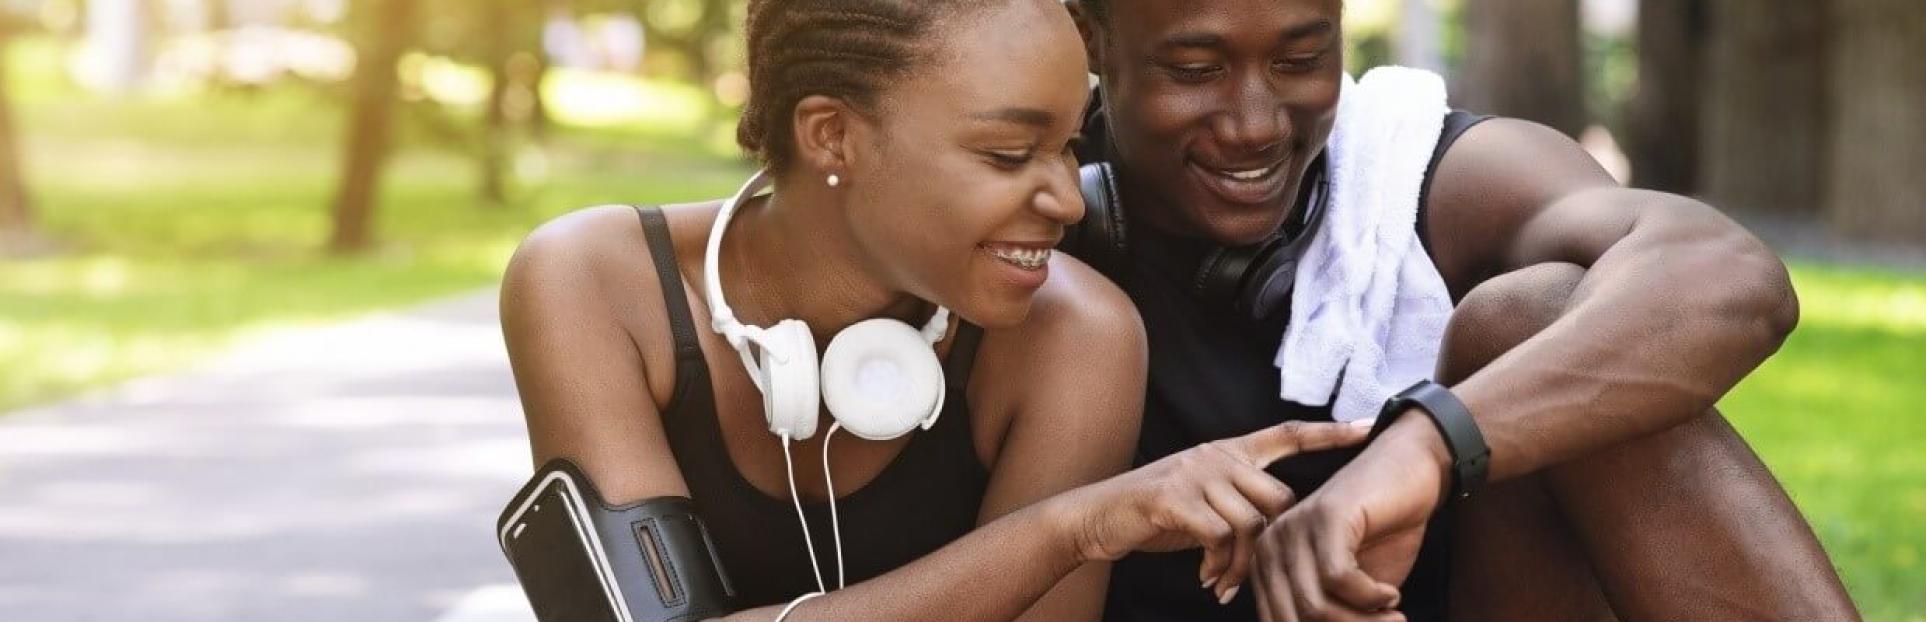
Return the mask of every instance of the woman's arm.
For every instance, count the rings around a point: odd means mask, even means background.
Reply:
[[[635,252],[646,243],[629,208],[578,210],[541,226],[524,241],[510,261],[502,285],[500,311],[505,342],[527,425],[535,465],[563,456],[579,465],[611,503],[618,503],[664,495],[690,495],[670,451],[650,385],[659,384],[620,317],[612,294],[639,292],[652,303],[642,304],[644,323],[666,341],[670,335],[652,265],[613,274],[612,266],[647,260],[648,254]],[[663,367],[659,374],[666,380],[674,370]],[[672,363],[672,356],[655,359]]]
[[[1249,559],[1264,517],[1277,515],[1295,501],[1291,491],[1262,468],[1288,455],[1354,445],[1364,439],[1367,429],[1347,424],[1289,421],[1248,435],[1204,444],[1120,475],[1053,496],[995,519],[925,557],[888,573],[805,602],[790,615],[792,620],[877,620],[938,619],[968,622],[1011,620],[1022,614],[1072,570],[1086,564],[1111,562],[1134,550],[1169,551],[1203,546],[1206,550],[1204,575],[1213,573],[1219,594],[1234,590],[1244,579],[1230,574],[1232,560]],[[771,606],[731,615],[727,620],[772,620],[784,607]],[[1375,595],[1387,601],[1396,597],[1394,588]],[[1073,588],[1068,603],[1089,595]]]
[[[1135,452],[1148,367],[1144,329],[1132,302],[1114,284],[1075,259],[1059,256],[1052,262],[1050,279],[1038,295],[1029,318],[1022,327],[987,336],[975,366],[970,402],[974,410],[1003,414],[986,418],[1009,423],[995,438],[1001,438],[979,520],[984,524],[1053,495],[1126,471]],[[1094,620],[1101,615],[1108,583],[1108,563],[1090,563],[1075,569],[1026,612],[1022,619],[1055,621]]]

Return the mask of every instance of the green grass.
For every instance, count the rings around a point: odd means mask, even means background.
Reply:
[[[61,253],[39,259],[0,261],[0,412],[144,374],[183,368],[253,330],[330,320],[493,285],[517,242],[534,226],[558,213],[597,203],[687,201],[724,193],[741,179],[741,164],[716,152],[688,123],[652,123],[647,111],[622,117],[604,113],[597,127],[559,126],[549,149],[523,153],[521,179],[508,206],[488,206],[477,200],[474,160],[454,148],[431,146],[425,132],[410,129],[385,175],[376,227],[380,246],[365,257],[335,258],[320,251],[328,229],[343,117],[335,92],[299,85],[251,93],[170,94],[123,101],[77,92],[49,68],[59,66],[56,45],[42,39],[17,45],[10,60],[28,178],[41,232],[61,246]],[[679,106],[669,120],[685,121],[687,106]]]
[[[44,231],[69,248],[64,254],[30,261],[0,262],[0,412],[138,375],[182,368],[255,329],[331,320],[494,284],[511,249],[534,224],[575,207],[608,202],[658,202],[720,195],[740,179],[740,165],[718,153],[718,131],[687,127],[696,99],[686,88],[622,85],[596,76],[562,77],[550,94],[589,99],[592,105],[562,110],[554,148],[534,158],[512,204],[493,208],[476,203],[471,160],[412,131],[387,174],[377,230],[383,245],[368,257],[340,260],[318,252],[326,232],[342,117],[334,94],[298,86],[250,94],[210,93],[118,102],[75,92],[60,81],[51,43],[30,40],[15,50],[13,76],[31,183]],[[1802,325],[1781,351],[1721,405],[1785,483],[1833,556],[1857,602],[1871,620],[1926,620],[1926,418],[1916,414],[1926,402],[1926,275],[1798,264],[1793,274],[1805,308]],[[641,109],[629,114],[607,103],[627,93],[642,99]]]
[[[1819,535],[1868,620],[1926,620],[1926,504],[1926,418],[1919,414],[1926,401],[1926,275],[1795,265],[1794,280],[1802,301],[1803,321],[1781,351],[1721,403],[1726,414],[1780,478]]]

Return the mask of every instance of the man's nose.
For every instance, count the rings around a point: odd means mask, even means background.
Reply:
[[[1242,155],[1268,151],[1285,141],[1290,131],[1283,109],[1282,100],[1269,76],[1259,72],[1245,72],[1238,81],[1228,106],[1214,129],[1222,141]]]

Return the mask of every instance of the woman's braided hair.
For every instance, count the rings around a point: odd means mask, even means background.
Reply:
[[[750,0],[746,28],[749,93],[738,127],[737,141],[744,149],[757,155],[770,170],[782,170],[788,165],[794,149],[791,119],[796,105],[810,94],[837,98],[869,115],[885,87],[934,55],[938,44],[931,37],[938,19],[958,14],[962,8],[985,5],[987,0]]]

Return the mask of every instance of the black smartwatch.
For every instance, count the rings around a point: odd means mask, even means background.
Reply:
[[[1452,498],[1466,498],[1480,491],[1486,482],[1489,466],[1490,451],[1468,408],[1444,386],[1429,380],[1421,380],[1388,400],[1382,408],[1371,433],[1371,439],[1377,438],[1401,415],[1414,407],[1428,414],[1444,439],[1452,459]]]

